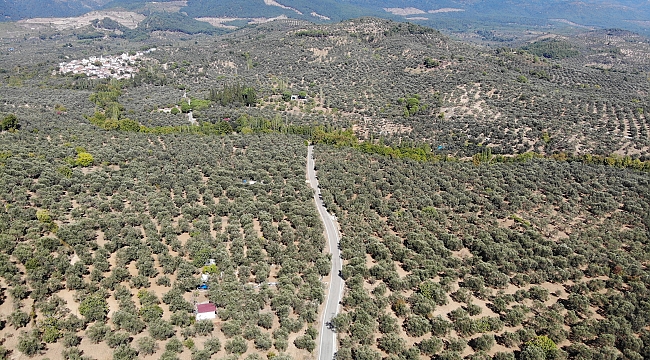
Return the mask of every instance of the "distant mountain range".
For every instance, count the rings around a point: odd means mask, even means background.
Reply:
[[[7,21],[38,17],[61,17],[78,16],[93,10],[100,9],[111,1],[109,0],[0,0],[0,15],[2,20]]]
[[[412,21],[442,29],[457,30],[502,26],[543,27],[552,24],[561,24],[578,27],[621,28],[648,34],[650,30],[650,2],[638,0],[437,0],[254,0],[196,0],[180,1],[158,0],[158,4],[166,2],[175,5],[191,17],[205,17],[268,18],[282,16],[316,22],[338,21],[363,16],[375,16],[398,20]],[[145,0],[0,0],[0,17],[6,21],[37,17],[57,17],[76,16],[94,10],[119,7],[144,13],[152,11]]]

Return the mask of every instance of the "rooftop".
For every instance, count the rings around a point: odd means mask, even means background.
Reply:
[[[216,312],[216,305],[212,303],[201,303],[203,304],[198,304],[196,305],[197,311],[197,313],[201,313]]]

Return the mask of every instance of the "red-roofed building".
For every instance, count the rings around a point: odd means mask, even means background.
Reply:
[[[196,320],[198,321],[202,320],[215,319],[216,317],[216,305],[212,303],[209,302],[207,303],[196,304]]]

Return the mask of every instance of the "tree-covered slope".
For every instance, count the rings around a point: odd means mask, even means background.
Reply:
[[[197,17],[206,16],[264,17],[268,18],[283,15],[293,18],[318,22],[322,22],[326,20],[337,21],[363,16],[377,16],[388,15],[383,10],[358,6],[345,2],[331,0],[317,1],[293,0],[276,2],[284,6],[282,7],[265,4],[264,0],[258,0],[248,1],[238,0],[225,2],[216,0],[189,0],[187,6],[182,10],[193,16]],[[317,16],[312,13],[327,17],[327,19]]]
[[[166,69],[158,69],[159,74],[177,84],[195,83],[193,91],[206,92],[239,82],[254,85],[259,91],[259,106],[249,108],[214,106],[200,112],[211,120],[244,114],[274,118],[279,111],[285,119],[333,123],[353,127],[361,139],[382,138],[391,145],[404,141],[425,142],[435,149],[461,157],[471,156],[489,146],[494,153],[513,154],[534,151],[549,154],[560,152],[646,156],[649,142],[645,92],[648,86],[643,71],[649,68],[644,51],[648,48],[642,37],[627,33],[605,32],[587,32],[577,38],[561,38],[532,43],[520,49],[504,48],[494,49],[474,47],[451,39],[432,29],[371,18],[367,18],[331,25],[316,26],[285,21],[275,22],[238,32],[219,41],[221,51],[191,43],[155,54],[168,65]],[[303,90],[309,98],[304,101],[283,101],[281,95],[286,92],[298,95]],[[192,53],[196,55],[190,62],[183,53]],[[184,71],[170,64],[183,64]]]
[[[294,20],[280,20],[247,28],[224,36],[187,38],[187,32],[156,34],[144,44],[147,48],[158,45],[157,50],[147,55],[148,60],[138,63],[139,74],[129,82],[119,100],[126,116],[145,126],[186,124],[186,115],[170,113],[172,107],[178,106],[184,89],[189,91],[188,96],[202,100],[213,100],[210,95],[234,86],[252,87],[256,92],[255,101],[242,106],[220,101],[195,110],[194,115],[199,121],[217,123],[226,118],[264,119],[289,124],[326,124],[353,129],[360,139],[397,146],[401,144],[425,144],[438,154],[465,158],[490,149],[491,153],[511,156],[532,151],[546,156],[593,155],[647,159],[650,142],[650,125],[647,118],[649,90],[646,73],[650,68],[648,42],[641,36],[618,30],[586,31],[576,36],[539,40],[518,48],[498,47],[478,47],[452,39],[431,28],[373,18],[364,18],[335,24],[315,25]],[[118,51],[132,51],[144,45],[137,42],[121,44],[119,36],[107,31],[109,39],[82,41],[78,30],[54,39],[62,46],[51,48],[46,40],[7,41],[5,46],[17,49],[0,60],[0,67],[6,69],[6,97],[19,102],[31,92],[44,93],[42,102],[52,102],[48,89],[36,86],[39,79],[56,88],[91,90],[101,81],[81,77],[52,75],[53,58],[81,59],[89,54],[109,55]],[[80,102],[64,93],[57,101],[66,106]],[[16,60],[26,68],[15,69]]]
[[[157,31],[176,31],[188,34],[196,34],[200,33],[207,34],[214,34],[223,33],[224,31],[216,28],[209,24],[204,22],[198,21],[184,14],[178,13],[153,13],[145,18],[138,26],[137,30],[146,32]]]
[[[547,28],[567,27],[621,28],[648,33],[647,19],[650,14],[650,6],[645,2],[617,0],[572,2],[567,0],[539,1],[502,1],[492,0],[470,1],[448,0],[444,1],[418,0],[399,1],[395,0],[374,1],[360,0],[335,1],[331,0],[318,1],[288,0],[267,3],[262,0],[238,0],[228,1],[206,0],[189,0],[182,11],[194,17],[212,17],[269,18],[283,15],[293,18],[317,22],[336,21],[364,16],[377,16],[392,19],[409,20],[443,29],[464,32],[488,28],[513,28],[522,29],[532,26]],[[86,0],[52,1],[36,3],[10,0],[0,3],[0,12],[5,20],[15,20],[34,17],[75,16],[96,9],[124,8],[137,11],[149,12],[148,3],[155,3],[142,0]]]
[[[108,3],[108,0],[67,0],[63,1],[49,0],[5,0],[0,3],[0,15],[3,21],[39,17],[60,17],[77,16],[92,10],[97,9]]]

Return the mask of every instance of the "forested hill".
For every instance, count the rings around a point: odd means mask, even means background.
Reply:
[[[396,20],[413,21],[421,24],[454,31],[471,31],[498,27],[523,28],[537,27],[544,29],[560,26],[607,28],[620,28],[647,33],[650,26],[646,20],[650,17],[650,5],[646,2],[626,0],[587,1],[575,2],[566,0],[536,1],[511,1],[489,0],[474,1],[448,0],[441,1],[423,0],[385,0],[381,1],[353,0],[342,1],[328,0],[315,1],[295,0],[266,1],[262,0],[190,0],[186,3],[170,1],[151,2],[144,0],[75,0],[59,1],[49,0],[39,1],[29,0],[25,1],[7,0],[0,4],[0,13],[5,21],[37,17],[56,17],[75,16],[97,9],[125,8],[145,13],[163,3],[168,3],[193,17],[205,17],[268,18],[281,16],[317,22],[339,21],[364,16],[376,16]]]
[[[540,26],[547,27],[551,24],[561,22],[585,26],[626,28],[642,31],[649,26],[644,21],[650,13],[650,6],[646,3],[622,0],[572,2],[564,0],[538,1],[512,1],[490,0],[472,1],[446,0],[442,1],[420,0],[391,0],[377,1],[359,0],[337,1],[327,0],[323,1],[287,0],[276,2],[284,6],[262,6],[263,0],[239,0],[224,2],[216,0],[190,0],[184,11],[197,16],[237,16],[241,17],[285,15],[289,17],[315,21],[326,20],[313,14],[324,15],[335,22],[360,16],[372,16],[413,21],[438,28],[446,28],[462,31],[462,27],[500,27],[508,23],[526,26]]]
[[[381,7],[376,5],[382,2],[376,2],[371,6],[364,4],[357,4],[353,1],[339,1],[331,0],[315,1],[293,0],[275,2],[275,5],[268,5],[264,0],[244,1],[237,0],[225,2],[212,0],[190,0],[183,10],[194,16],[222,16],[255,17],[270,17],[284,15],[288,17],[317,22],[332,21],[338,21],[363,16],[387,16],[392,15],[384,11]]]
[[[66,0],[62,1],[54,0],[5,0],[0,3],[0,19],[7,21],[38,17],[59,17],[78,16],[92,10],[99,9],[111,0]]]
[[[334,24],[317,25],[293,20],[279,20],[214,37],[205,34],[190,38],[188,32],[156,34],[145,43],[121,42],[123,38],[109,30],[93,28],[90,34],[77,30],[59,34],[54,40],[35,39],[6,42],[16,50],[0,59],[0,68],[6,69],[7,84],[32,84],[36,73],[56,86],[93,91],[100,81],[77,76],[52,76],[53,59],[83,59],[87,54],[104,55],[157,45],[159,50],[147,55],[150,59],[139,65],[141,72],[122,89],[129,94],[119,98],[120,105],[129,118],[145,126],[185,124],[185,119],[170,112],[173,106],[179,106],[179,89],[189,89],[189,96],[209,104],[196,109],[194,116],[202,122],[214,123],[243,116],[297,124],[324,124],[353,129],[360,139],[383,142],[388,145],[425,144],[439,155],[470,157],[489,149],[492,153],[510,156],[531,152],[547,155],[558,153],[605,156],[613,154],[644,160],[649,155],[650,133],[647,73],[650,69],[650,46],[645,38],[626,31],[586,31],[574,37],[546,36],[519,48],[475,46],[454,40],[431,28],[374,18],[363,18]],[[254,89],[255,100],[226,100],[216,95],[239,86]],[[20,98],[40,88],[25,86],[6,88],[4,96]],[[168,112],[152,117],[151,111],[165,108]],[[31,71],[15,67],[15,60]],[[52,49],[50,40],[60,44]],[[158,85],[150,89],[140,84]]]

